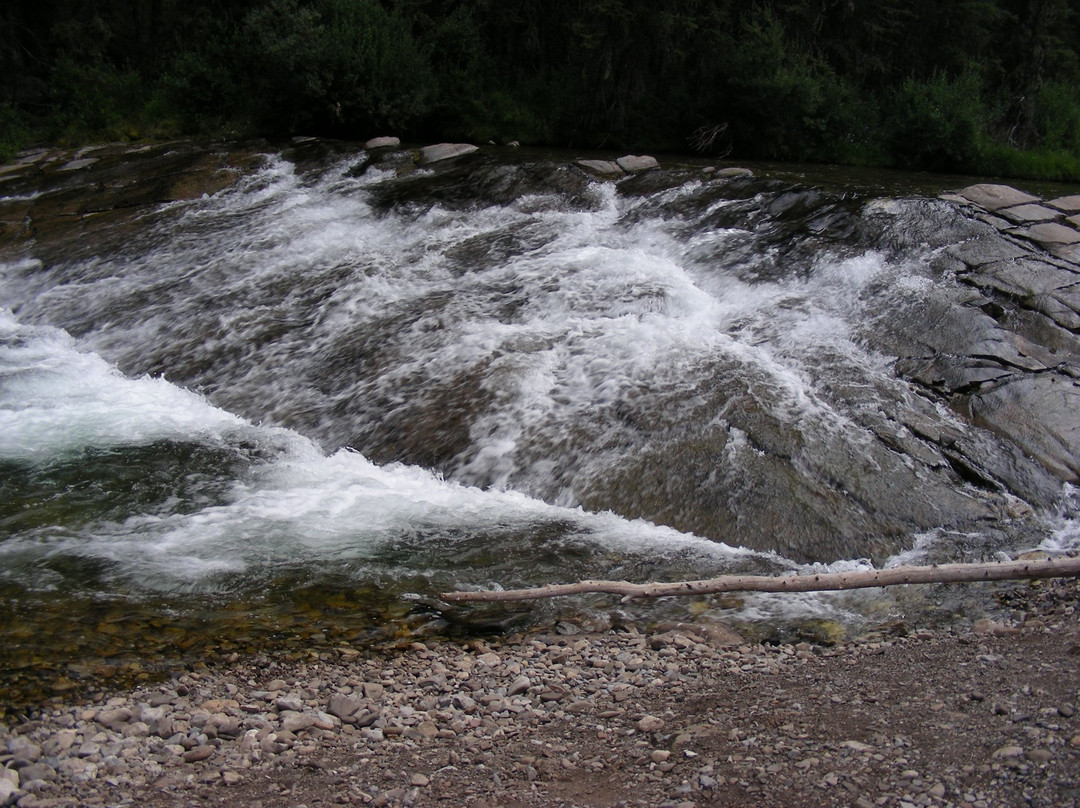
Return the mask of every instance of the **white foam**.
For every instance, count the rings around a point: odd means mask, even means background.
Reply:
[[[201,440],[244,425],[242,419],[211,406],[201,397],[156,378],[130,379],[95,354],[77,351],[73,340],[65,332],[49,327],[28,327],[19,324],[9,311],[0,311],[0,458],[27,460],[46,459],[91,448],[141,444],[165,439]]]

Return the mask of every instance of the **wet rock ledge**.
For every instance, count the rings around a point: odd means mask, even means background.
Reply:
[[[1080,476],[1080,338],[1080,195],[1045,201],[1006,185],[979,184],[942,196],[975,226],[951,231],[936,260],[941,270],[953,274],[963,284],[952,300],[929,299],[924,311],[911,313],[906,336],[910,344],[891,350],[901,358],[896,367],[901,375],[934,392],[971,422],[1005,438],[1061,480],[1075,484]],[[971,469],[972,481],[994,488],[994,474]],[[1025,482],[1013,483],[1013,491],[1024,491]]]

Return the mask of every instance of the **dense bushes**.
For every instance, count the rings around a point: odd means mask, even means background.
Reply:
[[[239,0],[224,6],[212,0],[37,0],[10,0],[0,12],[0,155],[35,138],[70,140],[200,132],[214,135],[320,133],[351,138],[390,131],[405,136],[508,140],[563,146],[694,150],[735,157],[875,163],[944,171],[1007,173],[1080,181],[1080,21],[1068,0],[968,0],[947,4],[897,0],[860,4],[813,0],[764,0],[753,5],[730,0],[516,0]]]

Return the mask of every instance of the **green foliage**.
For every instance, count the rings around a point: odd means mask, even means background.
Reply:
[[[1070,152],[1080,155],[1080,89],[1077,85],[1054,82],[1043,84],[1035,100],[1035,127],[1041,135],[1041,144],[1044,150]]]
[[[86,135],[111,139],[124,136],[125,123],[138,116],[146,96],[141,76],[134,71],[118,69],[107,63],[81,63],[71,58],[62,58],[53,67],[50,98],[53,107],[50,134],[61,141],[76,139]]]
[[[954,170],[971,171],[978,165],[983,135],[990,119],[982,97],[981,80],[975,71],[968,70],[956,79],[939,74],[926,81],[907,79],[897,90],[891,107],[886,114],[891,152],[901,165],[940,171]]]
[[[975,173],[992,176],[1017,177],[1057,182],[1080,183],[1080,153],[1075,151],[1055,150],[1023,150],[998,143],[988,143],[984,149]]]
[[[19,110],[9,103],[1,103],[0,108],[0,163],[10,161],[29,139],[29,133],[24,117]]]
[[[828,0],[664,0],[295,0],[152,0],[44,0],[3,5],[0,19],[0,149],[7,153],[33,137],[72,141],[192,132],[220,135],[313,133],[359,138],[382,132],[412,137],[531,142],[559,146],[694,150],[729,156],[899,165],[922,169],[1068,177],[1080,145],[1080,16],[1071,0],[880,0],[871,4]]]
[[[409,126],[426,111],[432,82],[426,58],[412,36],[408,20],[371,0],[321,0],[311,5],[302,5],[296,0],[273,0],[246,16],[240,38],[242,75],[247,92],[245,100],[248,113],[261,128],[279,132],[303,130],[357,132],[390,130]]]
[[[730,118],[740,123],[735,136],[738,150],[754,156],[797,160],[829,158],[839,151],[839,144],[851,140],[858,126],[855,96],[827,65],[793,45],[778,18],[766,9],[757,7],[741,29],[740,47],[729,55],[725,71],[727,84],[725,98]]]

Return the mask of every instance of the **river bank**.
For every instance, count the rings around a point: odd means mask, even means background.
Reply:
[[[848,645],[752,645],[715,625],[675,623],[649,635],[632,628],[605,634],[530,634],[498,641],[419,643],[392,655],[322,652],[294,662],[263,653],[208,667],[198,664],[164,684],[115,693],[90,703],[56,704],[0,730],[4,774],[19,787],[2,792],[22,808],[136,804],[154,806],[234,803],[251,806],[346,805],[629,806],[852,805],[1076,806],[1080,765],[1080,630],[1077,580],[999,586],[996,596],[1011,617],[1000,622],[984,619],[934,632],[879,634]]]

